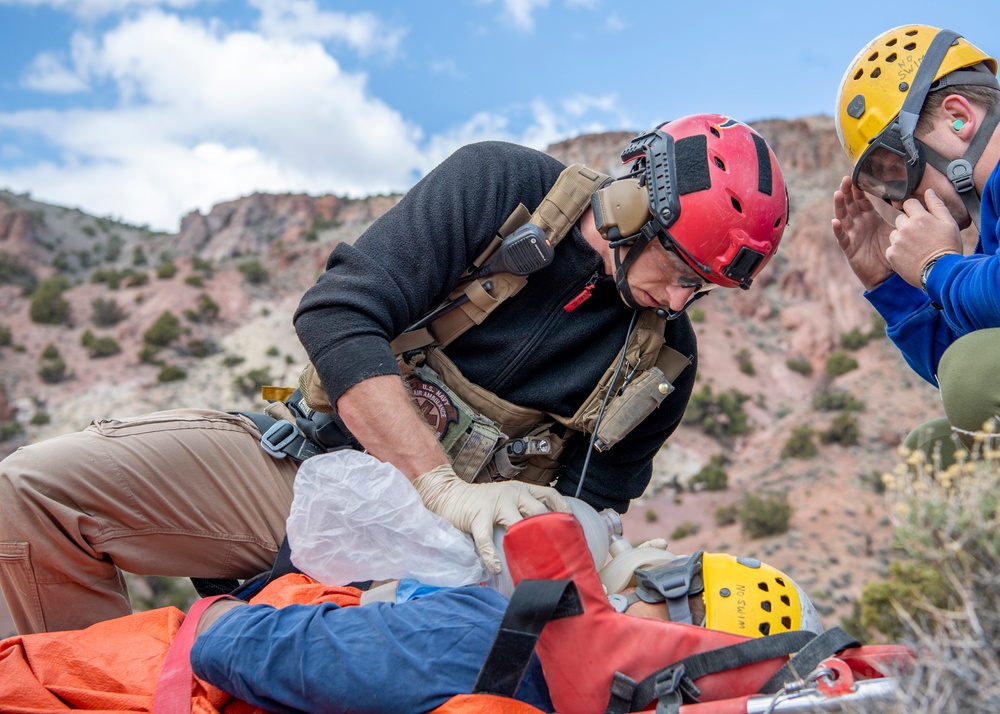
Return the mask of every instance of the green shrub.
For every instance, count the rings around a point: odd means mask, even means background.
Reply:
[[[253,285],[258,285],[266,283],[269,278],[269,274],[265,267],[256,258],[242,263],[237,266],[247,282]]]
[[[0,347],[10,346],[12,342],[12,335],[11,331],[7,326],[0,324]]]
[[[678,540],[696,534],[700,531],[700,527],[698,523],[689,520],[685,520],[676,526],[669,536],[670,540]]]
[[[19,435],[23,434],[24,430],[23,425],[15,419],[11,419],[11,420],[0,422],[0,442],[6,441]]]
[[[28,295],[35,291],[39,279],[30,271],[25,263],[18,257],[0,250],[0,284],[8,284],[20,287],[23,294]]]
[[[142,247],[137,245],[133,250],[132,264],[135,266],[144,266],[148,264],[148,260]]]
[[[186,379],[188,373],[182,368],[175,365],[163,365],[158,375],[157,380],[158,382],[163,383],[182,380]]]
[[[721,527],[731,525],[738,521],[740,510],[740,505],[736,503],[717,507],[714,513],[717,525]]]
[[[151,327],[144,333],[143,338],[146,344],[158,347],[165,347],[175,340],[181,335],[179,319],[169,311],[164,311],[157,319]]]
[[[706,314],[703,308],[697,306],[689,308],[688,312],[689,318],[692,323],[704,323],[706,316]]]
[[[785,364],[792,371],[805,376],[811,376],[813,369],[811,362],[805,357],[800,356],[787,358]]]
[[[174,263],[169,261],[160,264],[156,270],[157,277],[160,279],[170,279],[174,277],[178,270]]]
[[[790,436],[783,446],[780,456],[782,459],[795,458],[804,460],[814,458],[818,452],[816,445],[813,440],[814,431],[810,426],[802,425],[794,428]]]
[[[143,271],[138,273],[132,273],[129,277],[126,283],[126,287],[140,287],[149,284],[149,275]]]
[[[192,270],[197,271],[205,275],[205,277],[211,277],[214,271],[214,266],[210,260],[203,259],[195,255],[191,260]]]
[[[103,327],[109,327],[117,324],[126,318],[127,314],[114,298],[104,298],[98,297],[91,301],[92,314],[91,315],[91,320],[96,326]]]
[[[272,346],[267,350],[266,355],[270,357],[276,357],[280,355],[279,349],[275,346]]]
[[[193,339],[187,342],[186,349],[191,356],[198,358],[204,358],[216,352],[218,349],[217,345],[210,339]]]
[[[852,411],[859,412],[864,411],[866,407],[865,403],[846,390],[827,390],[815,394],[813,398],[813,408],[818,411],[828,412],[835,411]]]
[[[787,493],[781,493],[749,494],[745,495],[739,509],[739,517],[742,529],[750,538],[759,538],[788,532],[792,511],[792,507],[788,499]]]
[[[718,394],[714,394],[711,385],[704,385],[701,390],[693,393],[684,417],[684,421],[698,426],[708,435],[717,437],[732,436],[749,433],[751,429],[748,417],[742,406],[750,397],[733,388]]]
[[[871,339],[870,335],[861,332],[857,327],[849,332],[840,335],[840,345],[845,349],[854,351],[864,347]]]
[[[845,374],[857,368],[858,364],[856,359],[842,351],[836,351],[828,356],[825,369],[828,376],[835,377]]]
[[[231,354],[227,354],[222,361],[223,366],[228,367],[232,367],[236,366],[245,362],[246,358],[242,356]]]
[[[741,373],[751,376],[756,374],[749,349],[745,348],[740,348],[736,354],[736,359]]]
[[[860,434],[860,429],[856,418],[850,412],[844,412],[836,417],[831,424],[830,428],[820,433],[820,438],[823,444],[838,444],[844,446],[850,446],[855,445],[859,442]]]
[[[233,382],[234,386],[244,395],[248,397],[259,397],[261,388],[266,385],[272,384],[273,380],[269,369],[265,367],[250,370],[247,372],[236,377]]]
[[[118,342],[113,337],[107,336],[96,337],[89,329],[81,337],[81,343],[88,351],[90,358],[99,358],[111,356],[120,353],[121,349]]]
[[[51,360],[58,359],[62,356],[55,344],[49,343],[40,354],[40,360]]]
[[[45,410],[37,410],[32,416],[29,423],[35,426],[41,426],[49,424],[51,420],[50,415]]]
[[[43,279],[37,286],[32,296],[29,313],[31,320],[36,323],[43,324],[64,324],[69,321],[71,314],[70,304],[63,295],[69,284],[65,278],[61,277]]]
[[[702,488],[708,491],[722,491],[728,489],[728,475],[725,468],[730,462],[727,456],[720,453],[712,456],[708,464],[703,467],[690,479],[689,483],[692,490],[698,490]]]
[[[162,364],[162,360],[158,358],[160,348],[154,345],[146,344],[138,353],[139,361],[145,364]]]
[[[184,315],[189,321],[197,323],[213,322],[217,319],[220,311],[219,305],[206,293],[202,292],[198,297],[195,309],[191,310],[185,310]]]
[[[48,384],[58,383],[64,381],[68,378],[66,363],[52,344],[43,353],[39,368],[38,375],[42,381]],[[54,356],[45,357],[45,353],[49,352],[50,347],[54,352]]]
[[[195,287],[200,288],[204,286],[204,280],[201,275],[193,274],[188,274],[184,280],[185,284]]]

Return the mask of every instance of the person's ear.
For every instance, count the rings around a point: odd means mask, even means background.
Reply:
[[[949,128],[964,140],[969,141],[975,134],[977,123],[977,118],[970,101],[965,97],[959,94],[951,94],[943,100],[940,109],[944,119],[948,124]]]

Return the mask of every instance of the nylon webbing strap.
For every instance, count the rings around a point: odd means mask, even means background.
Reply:
[[[522,580],[515,589],[489,653],[480,671],[472,693],[479,693],[513,697],[522,679],[542,630],[549,621],[583,613],[583,609],[577,589],[572,580]]]
[[[761,687],[760,693],[767,694],[774,694],[781,690],[787,683],[801,679],[812,671],[825,659],[847,648],[861,644],[839,627],[833,627],[814,637],[808,644],[795,653],[770,680]]]
[[[817,636],[808,631],[792,631],[749,640],[732,645],[692,655],[650,674],[638,684],[632,697],[632,711],[643,711],[657,695],[657,684],[663,682],[666,677],[679,669],[683,671],[683,675],[677,682],[679,686],[682,680],[690,683],[704,676],[775,658],[788,656],[802,649]]]
[[[169,647],[158,679],[154,697],[153,714],[190,714],[192,709],[193,672],[190,660],[190,653],[194,643],[197,624],[205,610],[213,603],[225,596],[215,596],[202,599],[193,604],[175,635]]]
[[[532,214],[521,204],[504,222],[498,233],[503,236],[530,221],[541,227],[554,247],[564,238],[590,205],[591,195],[612,178],[580,164],[573,164],[562,171],[552,187]],[[428,328],[403,334],[394,339],[391,345],[396,355],[436,343],[445,347],[474,326],[480,324],[503,302],[518,293],[526,283],[527,277],[503,273],[491,277],[496,286],[492,294],[486,292],[477,280],[464,287],[462,298],[465,304],[433,321]],[[473,269],[486,263],[502,242],[495,239],[486,250],[477,257],[473,264]]]

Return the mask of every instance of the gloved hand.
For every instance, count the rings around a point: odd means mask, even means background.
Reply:
[[[636,546],[635,549],[638,549],[648,547],[663,550],[667,550],[668,546],[667,540],[662,538],[656,538],[654,539],[648,540]]]
[[[472,535],[476,548],[490,572],[496,574],[501,571],[501,564],[492,541],[494,525],[509,526],[525,517],[546,513],[550,510],[571,513],[569,505],[555,489],[513,481],[484,484],[470,484],[459,478],[449,464],[443,464],[418,477],[413,483],[426,506],[461,530]]]

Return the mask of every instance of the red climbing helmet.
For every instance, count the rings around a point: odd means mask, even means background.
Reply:
[[[644,230],[653,232],[667,249],[673,249],[704,279],[719,286],[747,288],[776,251],[788,220],[788,200],[786,187],[778,160],[762,136],[745,124],[724,115],[699,113],[662,124],[658,129],[635,138],[622,154],[622,162],[634,161],[631,174],[647,189],[651,219]]]

